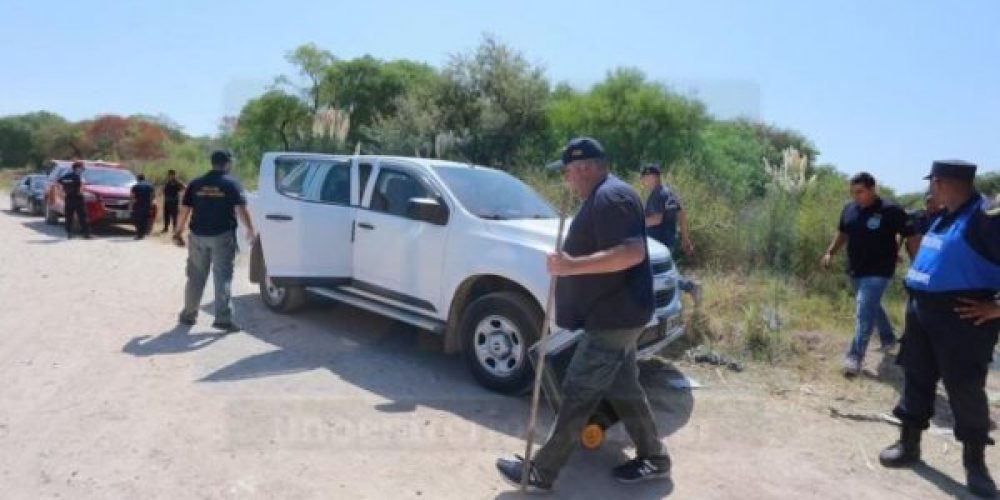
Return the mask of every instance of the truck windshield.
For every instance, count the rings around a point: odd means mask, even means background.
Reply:
[[[135,176],[130,172],[126,170],[99,169],[93,168],[85,168],[82,176],[84,183],[88,184],[118,187],[129,187],[136,182]]]
[[[519,219],[547,219],[556,218],[556,213],[539,194],[522,181],[502,171],[479,167],[434,166],[435,171],[467,210],[479,217],[496,220]]]

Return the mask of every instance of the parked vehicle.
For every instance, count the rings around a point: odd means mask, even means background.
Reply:
[[[505,393],[520,393],[530,386],[533,372],[527,357],[528,349],[539,337],[549,282],[544,256],[554,249],[558,220],[556,212],[529,186],[507,173],[489,168],[430,159],[370,156],[347,157],[317,154],[267,153],[261,161],[258,192],[250,197],[250,209],[260,234],[251,249],[250,280],[260,285],[260,297],[271,310],[288,313],[302,305],[306,291],[365,309],[443,335],[446,352],[462,352],[473,375],[483,386]],[[668,249],[650,238],[648,246],[654,274],[656,311],[640,341],[640,357],[648,357],[683,334],[677,272]]]
[[[83,193],[88,223],[92,225],[101,224],[132,223],[132,216],[130,207],[131,187],[137,182],[135,174],[115,163],[86,161],[83,173]],[[57,160],[52,162],[52,167],[48,177],[48,185],[45,196],[44,211],[46,223],[56,224],[61,216],[65,216],[65,205],[64,194],[57,180],[72,170],[72,161]],[[155,220],[157,208],[155,202],[150,212],[150,221]]]
[[[12,211],[18,211],[24,209],[35,215],[40,215],[43,211],[44,204],[45,188],[47,184],[47,177],[43,174],[29,174],[17,180],[12,187],[10,194],[10,206]]]

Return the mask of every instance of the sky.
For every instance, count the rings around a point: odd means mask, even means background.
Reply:
[[[216,134],[222,116],[237,114],[244,101],[259,94],[277,75],[296,73],[284,58],[288,51],[311,42],[343,59],[369,54],[382,59],[406,58],[442,67],[453,54],[472,51],[487,33],[520,51],[532,62],[544,67],[549,80],[587,89],[616,67],[634,67],[680,92],[703,100],[718,118],[748,117],[799,131],[811,139],[820,151],[819,163],[832,163],[845,173],[869,171],[884,184],[906,193],[924,188],[923,176],[934,159],[959,158],[977,162],[981,172],[1000,170],[1000,39],[994,33],[1000,22],[1000,2],[992,0],[932,1],[841,0],[649,1],[451,1],[215,0],[76,1],[0,0],[0,116],[47,109],[74,121],[109,113],[167,115],[191,135]]]

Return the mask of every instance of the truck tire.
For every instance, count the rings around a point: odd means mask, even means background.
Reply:
[[[521,394],[529,390],[533,381],[533,371],[528,355],[528,350],[539,337],[538,328],[542,320],[542,313],[532,299],[520,293],[506,291],[487,294],[477,299],[466,308],[460,324],[460,333],[463,340],[463,354],[469,369],[480,384],[492,390],[506,394]]]
[[[15,197],[12,193],[10,196],[10,211],[13,212],[20,212],[20,208],[16,205]]]
[[[268,308],[276,312],[284,314],[288,314],[293,312],[300,308],[305,302],[305,291],[303,287],[295,286],[281,286],[275,285],[267,274],[265,269],[264,277],[259,284],[260,295],[262,300]]]

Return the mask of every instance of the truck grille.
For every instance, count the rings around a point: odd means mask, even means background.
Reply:
[[[106,209],[117,210],[124,210],[128,209],[129,204],[129,200],[125,199],[117,200],[119,199],[106,199],[102,201]]]
[[[666,289],[656,290],[655,293],[655,306],[657,309],[668,306],[673,300],[675,296],[676,292],[676,287],[671,287]]]
[[[673,269],[673,264],[672,260],[668,259],[669,260],[660,261],[651,263],[652,274],[655,275],[666,273]]]

